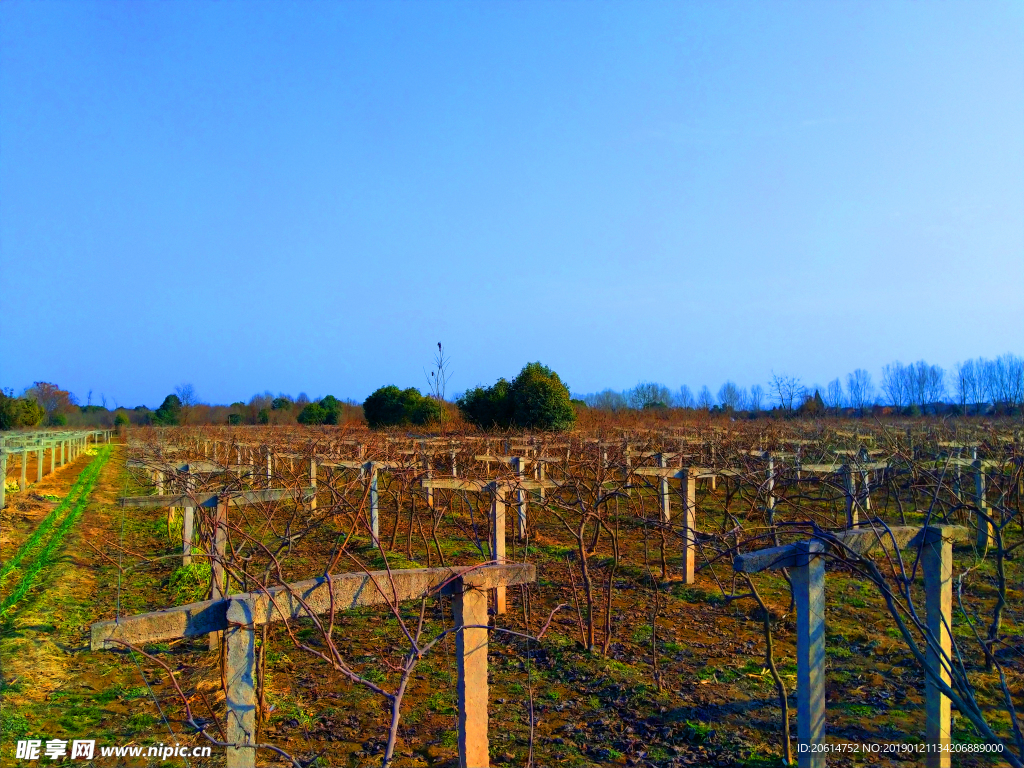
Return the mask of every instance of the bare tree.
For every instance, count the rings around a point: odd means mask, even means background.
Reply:
[[[200,404],[194,388],[191,383],[186,383],[175,387],[175,392],[181,404],[180,415],[182,425],[188,425],[196,405]]]
[[[681,387],[674,400],[674,406],[687,409],[693,409],[696,403],[693,393],[688,386],[684,384]]]
[[[980,376],[985,393],[993,405],[1015,406],[1024,402],[1024,360],[1012,354],[1004,354],[994,360],[979,359],[977,365],[981,372]]]
[[[871,404],[873,397],[873,386],[871,376],[866,370],[858,368],[847,376],[847,390],[850,406],[857,409],[862,416],[866,407]]]
[[[439,402],[445,401],[445,393],[447,381],[450,375],[450,358],[445,356],[441,342],[438,342],[434,362],[434,369],[428,373],[424,371],[425,378],[427,379],[428,388],[431,396]]]
[[[697,399],[697,405],[699,409],[709,411],[715,404],[713,396],[709,388],[705,384],[701,389]]]
[[[825,401],[828,408],[834,411],[841,409],[844,403],[844,396],[842,384],[838,377],[829,383],[826,390]]]
[[[786,375],[778,375],[773,373],[770,385],[775,400],[783,410],[792,411],[796,405],[802,403],[806,396],[806,389],[800,382],[799,378]]]
[[[745,390],[741,390],[735,383],[728,381],[723,384],[718,393],[718,399],[723,408],[727,408],[735,411],[742,410],[745,405],[746,395]]]
[[[761,411],[764,406],[765,393],[763,388],[760,384],[755,384],[750,388],[749,403],[749,407],[751,411],[757,412]]]
[[[908,379],[907,368],[899,360],[884,366],[882,370],[882,380],[881,387],[884,394],[893,407],[901,409],[910,403],[910,388]]]
[[[626,409],[629,405],[627,398],[623,393],[611,389],[607,389],[597,393],[589,394],[584,397],[584,400],[589,407],[601,410],[616,412]]]
[[[974,395],[977,389],[977,371],[975,365],[974,360],[966,360],[968,361],[956,364],[955,385],[957,402],[965,413],[967,412],[967,405],[973,401]]]
[[[654,407],[666,407],[672,402],[672,394],[666,386],[651,382],[640,382],[629,393],[628,398],[631,407],[637,410]]]

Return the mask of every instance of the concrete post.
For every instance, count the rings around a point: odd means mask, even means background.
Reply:
[[[272,454],[271,450],[268,446],[265,450],[266,450],[266,474],[267,486],[271,488],[272,480]]]
[[[494,483],[491,487],[491,554],[493,562],[504,563],[506,554],[504,487]],[[495,613],[502,616],[506,611],[506,589],[503,585],[494,589],[495,605]]]
[[[852,528],[858,524],[858,510],[856,500],[856,479],[851,466],[848,464],[843,467],[843,473],[845,484],[846,510],[847,527]]]
[[[7,450],[0,444],[0,509],[4,508],[6,501],[6,487],[7,465]]]
[[[375,462],[369,462],[368,466],[369,474],[369,492],[370,514],[371,529],[374,545],[380,548],[379,537],[379,510],[378,487],[378,471]]]
[[[225,632],[226,723],[226,741],[233,744],[252,745],[256,744],[256,715],[257,699],[254,681],[255,675],[255,634],[252,621],[252,606],[245,600],[230,600],[227,611],[228,628]],[[256,768],[255,747],[226,747],[226,768]]]
[[[184,506],[183,511],[182,544],[183,557],[182,562],[184,566],[191,565],[192,559],[191,555],[194,526],[194,506]]]
[[[428,481],[432,480],[433,476],[431,465],[431,459],[429,455],[424,455],[423,460],[423,468],[425,471],[425,476]],[[426,491],[426,500],[428,507],[432,510],[434,505],[433,496],[433,487],[429,487],[425,489]]]
[[[488,634],[487,597],[485,591],[467,588],[453,595],[454,626],[467,627],[456,633],[458,723],[458,741],[460,768],[489,768],[489,745],[487,731],[488,686],[487,663]]]
[[[631,459],[628,441],[624,441],[623,446],[624,472],[624,476],[623,478],[626,490],[627,499],[631,499],[631,486],[630,482],[631,470]]]
[[[37,465],[36,480],[37,484],[43,480],[43,463],[45,449],[40,441],[39,447],[36,452]]]
[[[670,495],[669,480],[667,476],[659,476],[659,497],[661,513],[661,523],[668,525],[671,521],[671,500]],[[656,456],[659,468],[667,468],[667,459],[663,453],[658,453]]]
[[[20,491],[25,491],[27,484],[27,457],[28,455],[27,448],[23,447],[20,453],[20,457],[21,461],[19,487]]]
[[[988,548],[995,544],[995,539],[993,525],[979,513],[976,517],[977,527],[977,547],[983,554],[987,554]],[[975,503],[978,509],[988,513],[986,502],[986,478],[980,461],[975,460],[974,464],[975,482]]]
[[[51,442],[50,447],[50,466],[49,473],[53,474],[55,470],[56,442]]]
[[[309,503],[311,512],[317,508],[316,494],[317,484],[317,464],[315,459],[310,459],[309,484],[312,489],[311,497]]]
[[[527,523],[526,494],[525,490],[519,487],[516,492],[518,528],[518,535],[520,540],[525,540],[527,533]],[[523,459],[515,456],[512,460],[512,468],[516,475],[517,480],[520,484],[524,479]]]
[[[183,556],[182,563],[186,566],[191,564],[192,559],[191,555],[194,530],[194,505],[189,499],[182,511],[182,550]],[[184,490],[185,494],[191,494],[193,487],[191,466],[186,467],[186,473]]]
[[[774,459],[771,453],[766,453],[767,458],[766,493],[766,507],[768,515],[770,525],[774,519],[774,510],[776,499],[774,493]]]
[[[684,583],[691,584],[695,582],[695,564],[697,551],[696,544],[696,525],[695,521],[697,469],[687,468],[681,473],[682,521],[682,533],[683,541],[681,570]]]
[[[545,502],[545,489],[543,485],[546,475],[546,469],[545,462],[539,461],[537,463],[537,470],[538,478],[541,483],[541,486],[539,490],[539,498],[542,504]]]
[[[226,594],[224,559],[226,548],[228,517],[228,507],[227,498],[218,497],[217,502],[214,523],[214,535],[210,552],[211,572],[211,599],[216,600],[222,599]],[[209,650],[215,650],[219,649],[221,638],[221,632],[212,632],[209,636]]]
[[[452,470],[452,477],[458,477],[457,457],[456,451],[452,450],[450,454],[451,458]]]
[[[861,484],[860,499],[861,504],[866,513],[869,513],[871,509],[870,498],[870,486],[869,471],[863,468],[860,473]],[[859,454],[859,459],[862,463],[866,464],[871,460],[866,448],[862,448]]]
[[[65,440],[60,440],[60,465],[61,467],[65,466],[67,459],[67,444]]]
[[[806,549],[806,560],[790,570],[797,615],[798,768],[825,768],[825,753],[812,751],[815,746],[824,744],[825,718],[825,652],[824,547],[820,541],[813,540],[802,543]]]
[[[934,643],[929,642],[926,654],[927,667],[946,684],[950,683],[952,600],[952,542],[942,539],[941,528],[929,527],[926,532],[922,554],[922,565],[925,587],[927,628]],[[925,768],[950,768],[951,720],[950,699],[940,691],[935,680],[928,674],[925,681],[926,743],[932,751],[925,753]]]
[[[711,459],[712,467],[713,469],[715,464],[716,458],[716,450],[713,442],[710,446],[710,453]],[[712,474],[710,481],[711,490],[715,491],[717,487],[717,474]]]

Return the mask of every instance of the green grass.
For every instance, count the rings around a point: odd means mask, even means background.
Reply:
[[[843,659],[852,657],[853,653],[850,649],[844,646],[826,646],[826,655],[835,658],[843,658]]]
[[[714,729],[708,724],[687,720],[685,723],[685,736],[687,740],[693,743],[703,743],[709,739]]]
[[[446,748],[453,749],[457,747],[458,741],[458,735],[456,731],[449,730],[442,733],[440,741],[442,746]]]
[[[68,506],[63,502],[45,519],[46,529],[40,533],[41,525],[12,560],[20,561],[32,550],[34,555],[23,568],[21,578],[4,600],[0,604],[0,617],[2,617],[25,596],[36,580],[43,568],[52,563],[55,553],[62,544],[67,533],[84,511],[87,505],[89,496],[103,467],[110,456],[111,447],[106,445],[83,471],[65,498],[70,507],[45,542],[41,542],[46,532],[50,530],[58,519],[56,512]]]
[[[109,456],[109,449],[101,459],[96,459],[85,468],[73,484],[64,498],[40,523],[31,536],[27,539],[19,550],[0,567],[0,584],[9,573],[31,552],[39,546],[45,536],[61,518],[62,514],[75,504],[82,496],[90,491],[103,464]]]
[[[10,707],[0,707],[0,742],[6,742],[10,743],[22,738],[29,732],[30,726],[27,719],[23,714],[11,711]]]
[[[869,705],[861,704],[841,704],[840,707],[846,712],[851,715],[859,718],[872,717],[876,715],[876,712],[875,708]]]
[[[174,571],[168,579],[167,590],[173,597],[173,601],[175,605],[187,604],[200,601],[204,599],[209,589],[211,580],[211,569],[209,563],[205,561],[197,561],[180,567]]]

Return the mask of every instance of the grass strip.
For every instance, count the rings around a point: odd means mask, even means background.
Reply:
[[[21,562],[27,554],[35,548],[66,510],[74,505],[86,485],[99,471],[96,457],[79,475],[61,502],[46,516],[33,533],[23,544],[16,554],[0,566],[0,585],[6,577],[7,574]]]
[[[64,517],[59,526],[40,551],[25,569],[21,578],[13,590],[0,604],[0,619],[4,616],[31,588],[41,570],[52,561],[52,556],[61,544],[67,532],[86,508],[89,495],[102,468],[109,458],[111,450],[110,446],[105,446],[89,466],[87,470],[95,466],[95,471],[90,472],[82,489],[70,510]]]

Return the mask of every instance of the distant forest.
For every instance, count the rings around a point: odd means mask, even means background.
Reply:
[[[879,381],[861,368],[825,384],[805,384],[797,377],[773,373],[766,385],[756,384],[748,389],[728,380],[714,392],[706,385],[695,392],[685,385],[675,389],[659,383],[642,382],[624,392],[610,389],[584,395],[572,395],[575,408],[613,413],[685,410],[750,418],[788,415],[851,417],[891,414],[912,415],[1020,415],[1024,406],[1024,358],[1010,353],[993,359],[977,358],[959,364],[949,371],[924,361],[908,364],[893,362],[883,367]],[[141,405],[130,408],[110,405],[102,394],[97,405],[89,391],[84,405],[74,393],[47,382],[36,382],[17,396],[11,388],[0,391],[0,430],[52,425],[56,427],[174,425],[340,424],[364,420],[363,403],[329,396],[312,399],[302,392],[297,396],[267,391],[226,406],[203,403],[191,384],[180,385],[155,408]],[[446,402],[446,411],[454,411],[454,406]]]

